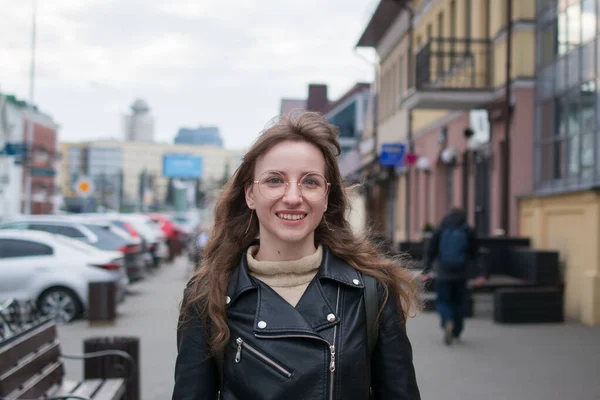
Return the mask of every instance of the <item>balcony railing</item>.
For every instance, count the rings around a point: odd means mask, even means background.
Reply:
[[[492,88],[492,48],[490,40],[478,39],[438,38],[431,38],[418,52],[416,56],[415,73],[415,90],[488,90]]]

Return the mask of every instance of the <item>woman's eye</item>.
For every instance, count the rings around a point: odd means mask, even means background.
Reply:
[[[283,180],[281,178],[277,177],[271,177],[266,179],[265,183],[270,184],[279,184],[283,183]]]

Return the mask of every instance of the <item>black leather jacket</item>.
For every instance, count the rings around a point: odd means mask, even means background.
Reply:
[[[371,385],[376,399],[420,400],[412,358],[412,348],[406,333],[403,318],[392,299],[387,302],[379,321],[379,338],[369,361],[363,292],[364,288],[362,274],[324,247],[323,261],[318,273],[295,308],[264,283],[250,276],[245,255],[234,272],[228,288],[228,314],[231,337],[224,354],[223,385],[219,388],[219,376],[216,359],[207,357],[207,347],[199,322],[188,323],[178,331],[178,355],[176,363],[173,400],[215,400],[220,390],[220,400],[331,400],[368,400]],[[379,304],[383,305],[383,288],[378,284]]]

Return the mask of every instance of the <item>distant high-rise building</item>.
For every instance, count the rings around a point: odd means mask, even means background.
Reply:
[[[124,137],[126,141],[141,142],[154,142],[154,118],[150,113],[150,109],[147,103],[141,99],[137,99],[131,106],[131,115],[124,116]]]
[[[222,148],[224,144],[218,127],[210,126],[201,126],[197,128],[180,128],[174,141],[175,144],[204,145],[213,145]]]

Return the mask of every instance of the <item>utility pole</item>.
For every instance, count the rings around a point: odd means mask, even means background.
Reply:
[[[504,191],[502,198],[502,223],[505,237],[510,235],[510,208],[512,199],[511,194],[511,131],[511,67],[512,45],[512,0],[508,0],[506,7],[506,28],[507,32],[506,41],[506,67],[505,98],[504,111],[505,127],[505,131],[503,159],[504,170],[502,187]]]
[[[32,165],[34,125],[35,110],[34,107],[34,92],[35,70],[36,33],[37,23],[37,0],[32,0],[32,30],[31,53],[30,78],[28,117],[26,144],[26,158],[27,164],[25,180],[25,192],[24,214],[31,214],[32,177]]]

